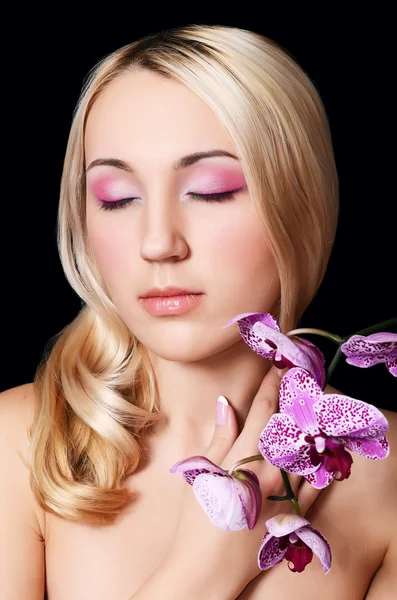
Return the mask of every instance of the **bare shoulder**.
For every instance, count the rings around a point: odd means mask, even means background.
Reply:
[[[31,491],[29,481],[28,457],[29,449],[29,430],[32,424],[34,413],[34,390],[33,383],[27,383],[6,390],[0,393],[0,451],[5,461],[17,471],[20,484],[26,492],[25,501],[32,513],[32,523],[38,535],[44,538],[45,528],[44,512],[37,504]]]
[[[351,499],[360,497],[360,506],[364,512],[357,507],[357,514],[362,516],[366,514],[371,516],[367,520],[368,532],[371,537],[371,543],[379,545],[379,556],[386,560],[387,553],[396,552],[397,514],[397,412],[379,409],[387,419],[389,426],[386,436],[390,447],[389,455],[383,460],[372,460],[354,453],[351,477],[347,480],[344,488]],[[324,391],[328,393],[344,393],[328,385]]]

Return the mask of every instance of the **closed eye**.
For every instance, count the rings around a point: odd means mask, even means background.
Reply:
[[[232,199],[234,194],[244,189],[245,185],[243,187],[236,190],[228,191],[223,192],[214,194],[200,194],[192,192],[187,195],[192,199],[209,202],[220,202],[224,200]],[[100,209],[107,210],[112,210],[125,207],[132,203],[132,202],[138,198],[126,198],[116,201],[100,201]]]

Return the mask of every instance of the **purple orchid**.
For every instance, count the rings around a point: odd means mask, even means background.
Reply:
[[[289,367],[300,367],[307,370],[312,374],[323,390],[326,380],[325,365],[325,357],[316,345],[305,339],[296,337],[294,340],[281,333],[278,323],[270,313],[250,312],[238,315],[226,323],[223,328],[237,322],[241,336],[250,348],[258,354],[272,361],[277,368],[282,369]]]
[[[311,526],[310,522],[300,516],[292,514],[281,514],[266,521],[267,532],[264,537],[258,555],[258,564],[261,570],[265,570],[280,563],[285,558],[288,562],[293,564],[293,568],[288,564],[291,571],[296,572],[302,572],[311,561],[313,557],[313,552],[318,556],[326,573],[330,570],[332,558],[330,546],[322,534]]]
[[[392,375],[397,377],[397,334],[388,332],[379,332],[367,336],[359,335],[353,335],[345,342],[341,345],[340,349],[347,357],[346,362],[357,367],[366,368],[384,362],[387,368]]]
[[[175,463],[170,469],[171,473],[181,472],[186,482],[193,486],[194,493],[198,501],[214,525],[227,531],[236,531],[244,528],[253,529],[256,524],[260,514],[262,503],[262,496],[258,479],[255,473],[246,469],[235,469],[232,475],[203,456],[193,456]]]
[[[303,475],[314,488],[324,488],[334,479],[343,480],[349,477],[352,458],[345,448],[371,459],[382,459],[389,455],[389,445],[385,435],[388,429],[388,422],[384,415],[374,406],[347,396],[336,394],[324,394],[314,377],[304,369],[294,367],[286,373],[280,383],[279,398],[280,413],[273,414],[261,434],[258,449],[267,461],[287,472]]]

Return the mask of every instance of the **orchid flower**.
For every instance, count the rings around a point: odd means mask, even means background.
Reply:
[[[384,362],[387,368],[392,375],[397,377],[397,334],[389,332],[378,332],[367,336],[361,335],[353,335],[345,342],[341,346],[341,352],[347,356],[346,362],[357,367],[366,368]]]
[[[332,558],[330,546],[322,534],[311,526],[310,522],[300,516],[292,514],[281,514],[266,521],[267,532],[262,541],[258,555],[258,564],[261,570],[265,570],[280,563],[285,558],[288,562],[293,564],[293,568],[288,564],[291,571],[296,572],[302,572],[311,561],[313,557],[313,551],[319,558],[326,574],[329,570]]]
[[[237,322],[241,336],[250,348],[258,354],[273,361],[274,365],[280,369],[291,367],[302,367],[312,374],[323,390],[325,385],[326,377],[324,365],[325,357],[316,345],[305,339],[297,337],[293,340],[281,333],[280,328],[275,318],[270,313],[254,312],[248,312],[236,316],[225,324],[223,328]]]
[[[227,531],[236,531],[244,528],[253,529],[258,520],[262,504],[262,496],[258,479],[255,473],[246,469],[235,469],[232,475],[203,456],[193,456],[175,463],[170,469],[171,473],[181,472],[186,482],[193,486],[194,493],[198,501],[214,525]]]
[[[287,472],[303,475],[314,488],[324,488],[334,479],[343,480],[349,477],[352,458],[345,448],[371,459],[382,459],[389,455],[389,445],[385,435],[388,429],[388,422],[384,415],[374,406],[347,396],[336,394],[324,394],[317,382],[305,369],[293,368],[286,373],[280,383],[279,398],[280,413],[273,414],[261,434],[258,448],[263,457],[274,465]]]

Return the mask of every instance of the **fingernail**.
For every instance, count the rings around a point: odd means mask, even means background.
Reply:
[[[222,395],[218,397],[217,401],[216,420],[216,424],[218,425],[222,425],[226,423],[227,413],[228,407],[229,405],[227,399],[223,396]]]

